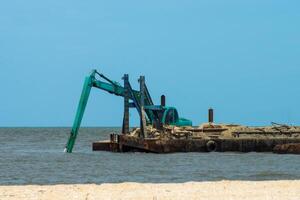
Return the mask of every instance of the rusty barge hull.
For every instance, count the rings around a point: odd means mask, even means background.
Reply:
[[[109,141],[98,141],[93,143],[93,151],[100,151],[123,152],[140,152],[163,153],[186,152],[209,152],[213,151],[220,152],[272,152],[275,146],[284,144],[293,143],[300,143],[300,138],[274,138],[270,139],[264,138],[230,138],[222,139],[218,138],[214,139],[174,139],[170,140],[156,139],[145,139],[124,135],[113,135]]]

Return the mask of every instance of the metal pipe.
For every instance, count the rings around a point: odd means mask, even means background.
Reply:
[[[214,119],[214,112],[212,108],[209,108],[208,113],[208,121],[209,123],[213,123]]]
[[[166,99],[165,95],[161,95],[161,106],[165,107],[166,103]]]

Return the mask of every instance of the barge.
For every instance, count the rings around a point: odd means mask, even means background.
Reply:
[[[276,125],[265,127],[251,127],[228,124],[218,124],[207,123],[197,127],[166,127],[161,131],[151,127],[147,127],[148,134],[148,138],[143,138],[139,137],[140,129],[138,128],[133,129],[129,134],[111,134],[109,140],[105,141],[95,141],[92,146],[93,151],[129,152],[140,152],[163,153],[186,152],[226,152],[230,151],[235,152],[273,152],[275,146],[293,143],[300,143],[300,127],[281,125]]]

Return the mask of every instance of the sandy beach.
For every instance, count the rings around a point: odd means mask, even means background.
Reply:
[[[218,199],[227,200],[225,199],[236,200],[240,199],[247,200],[260,199],[265,200],[270,199],[274,200],[278,199],[293,200],[300,200],[300,181],[262,181],[258,182],[254,181],[229,181],[207,182],[192,182],[172,184],[153,184],[131,183],[109,184],[103,184],[99,185],[91,184],[49,185],[45,185],[41,186],[37,185],[13,186],[0,186],[0,199],[3,200],[41,199],[45,200],[78,199],[88,200],[99,199],[123,199],[138,200],[142,199],[151,200],[157,200],[162,199],[166,200],[185,199],[203,199],[207,200]]]

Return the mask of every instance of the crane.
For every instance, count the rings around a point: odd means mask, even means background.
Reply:
[[[141,123],[142,137],[147,136],[145,128],[148,125],[152,125],[160,130],[164,125],[183,126],[192,126],[192,122],[190,120],[183,118],[179,118],[178,113],[175,107],[170,107],[165,105],[165,98],[163,94],[162,101],[161,105],[154,105],[151,96],[145,83],[145,77],[141,76],[139,80],[140,84],[140,91],[136,90],[133,90],[130,83],[128,74],[125,74],[123,78],[124,82],[124,87],[119,83],[110,79],[96,70],[94,69],[85,79],[82,91],[77,110],[69,138],[64,151],[70,153],[72,152],[79,130],[80,126],[87,104],[91,90],[94,87],[105,91],[116,96],[120,96],[124,98],[124,113],[123,120],[122,133],[125,134],[129,133],[129,108],[136,108],[139,114],[141,119]]]

